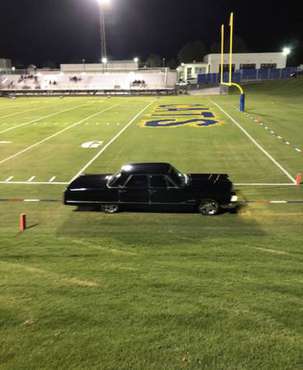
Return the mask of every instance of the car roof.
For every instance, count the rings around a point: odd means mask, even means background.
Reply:
[[[172,167],[169,163],[132,163],[122,166],[121,171],[123,173],[127,173],[146,174],[167,174],[171,171]]]

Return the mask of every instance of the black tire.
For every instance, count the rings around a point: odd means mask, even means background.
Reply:
[[[199,212],[204,216],[213,216],[218,214],[220,209],[219,203],[217,201],[210,199],[205,199],[207,200],[202,200],[199,206]]]
[[[119,206],[116,204],[108,204],[106,205],[102,205],[102,209],[104,213],[111,214],[117,213],[119,210]]]

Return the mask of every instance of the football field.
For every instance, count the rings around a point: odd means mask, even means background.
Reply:
[[[166,97],[157,99],[151,98],[64,98],[18,99],[9,103],[1,101],[0,130],[0,148],[1,184],[38,185],[65,185],[73,178],[81,173],[117,171],[121,165],[131,162],[145,162],[160,161],[169,162],[186,172],[201,172],[228,173],[236,184],[251,185],[293,185],[300,168],[302,142],[294,126],[286,137],[292,144],[282,145],[284,138],[277,139],[274,126],[263,131],[255,115],[241,114],[236,110],[236,104],[232,105],[221,98]],[[267,127],[266,121],[261,124]]]
[[[247,89],[247,108],[245,114],[238,112],[238,96],[96,97],[52,97],[0,99],[0,369],[150,369],[299,370],[303,367],[302,272],[303,186],[296,186],[296,176],[303,171],[303,81],[287,81],[254,86]],[[62,194],[67,184],[82,173],[114,173],[124,164],[132,162],[169,162],[181,171],[191,173],[228,173],[243,204],[238,213],[225,213],[216,217],[203,217],[199,214],[181,213],[124,212],[112,215],[95,212],[82,212],[62,205]],[[27,213],[29,227],[24,234],[18,233],[18,218],[21,213]]]

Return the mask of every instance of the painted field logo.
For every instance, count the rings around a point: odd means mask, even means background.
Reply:
[[[210,111],[208,107],[200,104],[188,104],[184,105],[176,104],[171,104],[167,105],[161,105],[157,107],[151,115],[142,122],[141,126],[146,127],[155,127],[157,128],[162,127],[172,128],[188,126],[197,127],[208,127],[220,124],[222,123],[215,118],[214,114]]]

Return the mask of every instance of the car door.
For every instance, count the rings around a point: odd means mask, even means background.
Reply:
[[[150,203],[156,205],[169,203],[168,198],[169,197],[168,192],[168,184],[166,180],[166,176],[162,175],[150,175],[149,177],[150,193]]]
[[[151,204],[165,204],[169,205],[180,204],[186,204],[189,196],[186,188],[177,186],[170,178],[169,176],[163,175],[150,175],[150,191],[151,197],[150,195]]]
[[[182,205],[191,204],[191,195],[189,191],[187,186],[179,185],[170,176],[166,176],[166,180],[168,184],[168,198],[170,203],[173,204],[177,204]]]
[[[119,188],[119,202],[126,204],[149,204],[149,196],[148,179],[147,175],[131,175],[126,182],[123,187]]]

